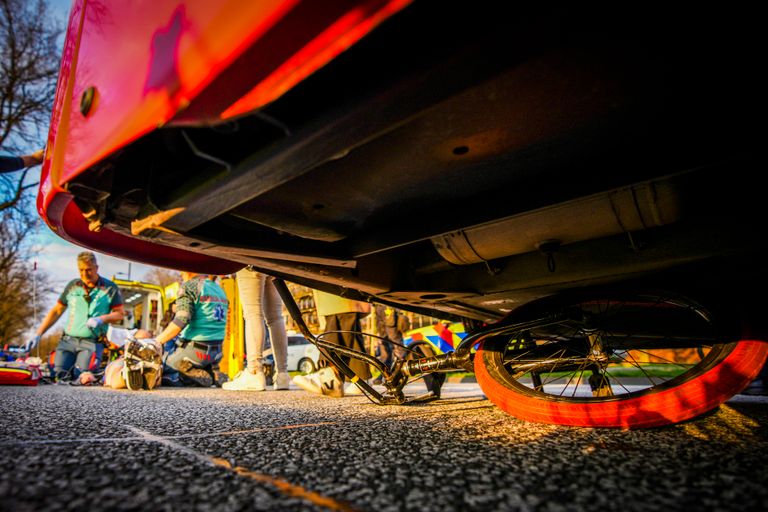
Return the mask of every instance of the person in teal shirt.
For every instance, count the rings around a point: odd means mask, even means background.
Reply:
[[[61,316],[68,308],[69,314],[63,335],[57,346],[54,358],[54,371],[57,381],[79,378],[82,372],[99,370],[104,346],[103,342],[107,329],[107,324],[121,322],[124,316],[123,300],[118,287],[112,282],[98,275],[98,265],[95,255],[91,252],[83,252],[77,255],[77,263],[80,277],[69,282],[55,304],[47,314],[32,340],[27,343],[25,348],[28,352],[38,344],[42,336]]]
[[[222,359],[222,345],[226,329],[229,303],[224,291],[218,283],[207,275],[185,272],[181,272],[183,282],[176,300],[176,312],[174,318],[155,340],[163,345],[177,337],[175,347],[164,355],[163,383],[173,385],[195,385],[209,388],[214,382],[212,367]]]

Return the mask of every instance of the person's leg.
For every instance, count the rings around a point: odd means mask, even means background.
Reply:
[[[76,379],[81,373],[86,371],[94,373],[100,369],[101,360],[104,348],[103,344],[90,341],[79,340],[75,342],[76,352],[76,358],[73,375]]]
[[[333,397],[343,397],[345,393],[344,386],[344,376],[334,366],[332,362],[321,355],[318,362],[319,371],[309,375],[298,375],[293,378],[293,382],[305,390]],[[365,350],[362,335],[358,334],[361,330],[359,322],[359,313],[343,313],[336,315],[329,315],[325,317],[326,323],[325,330],[328,334],[322,337],[326,341],[364,352]],[[341,356],[342,360],[353,370],[358,378],[369,380],[371,376],[368,364],[360,360]]]
[[[359,313],[344,313],[340,314],[326,316],[326,323],[325,330],[328,334],[322,338],[332,343],[356,350],[365,352],[362,336],[354,333],[361,331],[359,320]],[[358,377],[368,380],[371,376],[368,364],[358,359],[353,359],[344,356],[340,356],[343,361],[348,364]],[[322,368],[334,365],[322,355],[319,359],[318,366]],[[345,378],[343,374],[339,374],[339,377],[343,383]],[[343,331],[341,332],[329,332],[331,331]],[[345,331],[356,331],[354,332],[343,332]]]
[[[360,323],[360,313],[344,313],[339,315],[339,330],[343,331],[341,335],[343,345],[347,347],[361,352],[365,352],[365,348],[364,339],[361,333],[362,329]],[[359,359],[351,358],[343,358],[344,360],[360,379],[367,380],[371,379],[371,374],[369,364]]]
[[[327,315],[325,318],[325,335],[321,338],[327,342],[339,345],[343,345],[343,340],[340,333],[329,331],[336,331],[340,330],[340,327],[338,315]],[[326,358],[321,351],[318,361],[318,368],[334,367],[333,363],[327,358]]]
[[[384,339],[382,340],[377,340],[378,342],[377,349],[378,347],[378,354],[376,354],[377,358],[384,363],[385,366],[389,368],[392,363],[392,353],[390,341],[389,339]],[[381,374],[373,380],[373,384],[379,384],[383,383],[383,377]]]
[[[388,368],[391,365],[393,360],[392,346],[389,338],[385,338],[387,339],[382,340],[380,345],[381,349],[381,359]]]
[[[205,369],[221,360],[222,356],[221,348],[221,344],[210,345],[206,344],[207,348],[203,349],[192,342],[186,342],[166,358],[165,363],[165,369],[174,370],[180,374],[182,382],[203,387],[210,387],[213,383],[213,379],[210,373]]]
[[[192,377],[197,380],[198,385],[202,385],[199,382],[199,374],[200,370],[206,372],[211,381],[211,386],[217,386],[222,387],[217,382],[215,371],[218,367],[218,364],[223,357],[222,345],[218,344],[209,348],[205,357],[206,364],[198,369],[196,368],[193,373],[193,375],[187,375],[188,377]],[[196,375],[194,372],[198,372]]]
[[[247,368],[253,372],[261,371],[263,360],[263,348],[265,337],[264,315],[262,307],[266,276],[260,273],[246,269],[241,269],[236,275],[240,300],[245,321],[245,336]]]
[[[76,348],[70,336],[64,335],[60,340],[57,346],[54,357],[54,376],[57,380],[69,378],[72,370],[75,364],[76,356]]]
[[[263,313],[269,330],[276,372],[274,378],[274,385],[275,389],[288,389],[290,380],[288,373],[287,362],[287,336],[284,316],[282,313],[282,301],[277,290],[274,285],[272,278],[267,278],[263,291]]]
[[[402,346],[403,344],[403,339],[400,335],[399,339],[393,340],[398,344],[392,344],[392,353],[393,357],[401,360],[405,360],[408,355],[406,348]]]
[[[182,385],[179,379],[179,372],[168,364],[168,360],[177,349],[178,348],[177,341],[180,339],[177,337],[163,344],[163,354],[162,359],[163,363],[162,368],[162,385],[174,387]]]
[[[263,370],[263,350],[266,333],[262,308],[266,276],[257,272],[242,268],[236,275],[239,296],[245,321],[246,368],[237,374],[234,379],[222,384],[222,389],[232,391],[262,391],[266,389],[266,376]]]

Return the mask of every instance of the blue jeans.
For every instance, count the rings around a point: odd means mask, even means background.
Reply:
[[[97,371],[100,367],[104,346],[93,339],[64,335],[59,342],[54,357],[54,375],[58,378],[71,374],[71,378],[78,378],[83,371]]]

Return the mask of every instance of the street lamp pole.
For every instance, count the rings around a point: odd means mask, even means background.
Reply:
[[[37,262],[35,259],[33,266],[33,321],[35,326],[39,325],[38,324],[37,319],[37,311],[36,288]],[[36,354],[39,358],[40,350],[40,343],[38,343],[36,349]]]

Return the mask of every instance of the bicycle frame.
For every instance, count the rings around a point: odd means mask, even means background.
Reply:
[[[364,352],[352,349],[324,340],[323,336],[333,331],[316,336],[311,332],[304,322],[299,308],[284,281],[276,278],[274,284],[292,318],[303,335],[317,346],[323,356],[333,363],[344,376],[362,388],[369,399],[380,405],[401,405],[409,403],[421,402],[430,398],[420,396],[409,400],[403,392],[404,386],[414,377],[432,373],[442,373],[460,370],[474,372],[473,364],[474,354],[472,350],[479,343],[491,336],[560,323],[569,320],[568,315],[558,314],[531,321],[514,323],[503,320],[470,333],[464,338],[455,351],[414,360],[404,360],[396,359],[389,368],[378,359]],[[376,368],[381,372],[384,385],[387,390],[386,394],[379,393],[366,382],[359,379],[351,368],[343,361],[342,356],[359,359]]]

